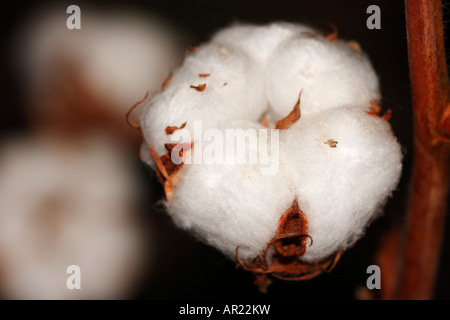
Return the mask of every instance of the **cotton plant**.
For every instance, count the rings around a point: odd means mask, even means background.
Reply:
[[[303,24],[273,23],[262,26],[237,24],[220,31],[209,42],[194,48],[186,57],[183,64],[166,79],[163,90],[139,105],[140,126],[144,139],[141,151],[141,158],[155,169],[166,193],[165,207],[175,223],[221,251],[243,268],[254,273],[260,289],[264,292],[270,282],[268,275],[290,280],[308,279],[333,268],[342,254],[360,238],[371,221],[377,217],[398,183],[402,167],[402,151],[388,122],[391,112],[382,115],[377,102],[380,97],[378,78],[368,58],[356,42],[337,39],[336,34],[326,35]],[[229,129],[246,132],[249,143],[233,151],[243,155],[244,162],[237,156],[226,157],[227,149],[215,140],[226,137]],[[259,160],[268,155],[272,171],[268,169],[268,161],[250,161],[253,154]],[[223,153],[221,161],[205,158],[205,154],[216,156]]]

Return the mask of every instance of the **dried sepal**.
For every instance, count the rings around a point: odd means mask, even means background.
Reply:
[[[305,263],[300,260],[307,249],[307,240],[310,239],[310,245],[312,245],[312,239],[308,232],[308,225],[306,217],[298,206],[298,202],[295,198],[293,203],[289,209],[285,211],[279,221],[279,225],[276,236],[272,240],[268,242],[263,252],[250,263],[244,263],[239,256],[239,249],[246,246],[242,245],[236,248],[236,258],[238,262],[237,266],[251,272],[255,275],[255,283],[259,288],[261,292],[267,292],[267,288],[271,281],[267,276],[269,274],[274,277],[285,280],[306,280],[315,277],[324,272],[330,272],[336,265],[343,251],[340,251],[335,255],[317,263]],[[273,245],[275,248],[275,252],[271,259],[270,267],[267,258],[267,252]]]
[[[338,30],[336,26],[332,23],[330,22],[328,23],[331,29],[333,30],[332,33],[328,34],[326,37],[327,40],[333,42],[337,40],[338,36]]]
[[[201,73],[197,75],[200,76],[198,77],[205,78],[210,76],[210,74],[202,73]]]
[[[324,141],[324,144],[328,144],[331,148],[336,148],[338,143],[339,142],[332,139],[327,139],[329,140]]]
[[[387,121],[389,121],[392,116],[392,110],[390,109],[388,109],[384,115],[380,117],[384,120]]]
[[[371,111],[366,112],[370,115],[372,115],[379,116],[381,112],[381,108],[373,98],[370,103],[370,107]]]
[[[192,85],[189,87],[192,88],[200,92],[204,91],[206,88],[206,83],[202,84],[200,84],[196,86]]]
[[[134,129],[139,130],[140,132],[141,128],[139,124],[134,123],[130,120],[130,116],[131,114],[135,109],[137,107],[145,101],[148,97],[149,93],[147,92],[144,97],[144,98],[139,101],[132,106],[128,111],[126,114],[126,121],[128,125]]]
[[[184,161],[179,164],[175,164],[172,159],[172,154],[173,150],[178,151],[178,156],[183,160],[184,152],[193,149],[193,143],[181,143],[179,144],[165,144],[165,147],[168,152],[160,157],[152,147],[148,146],[149,152],[151,157],[155,163],[157,168],[156,170],[158,179],[163,186],[167,200],[171,199],[173,192],[173,187],[177,184],[178,180],[178,173],[181,169],[184,164]]]
[[[284,118],[276,122],[275,127],[277,129],[287,129],[295,123],[301,116],[300,106],[300,102],[301,92],[298,100],[290,114]]]
[[[168,135],[172,134],[174,131],[185,128],[187,122],[183,123],[180,127],[174,126],[167,126],[165,130],[165,133]]]
[[[162,83],[161,88],[164,89],[167,84],[172,80],[173,76],[172,72],[171,75],[170,73]]]
[[[381,112],[381,108],[374,99],[373,100],[372,98],[370,107],[371,111],[366,111],[368,115],[380,116]],[[389,108],[386,112],[381,118],[386,121],[389,121],[392,116],[392,110],[390,109]]]
[[[292,205],[283,215],[279,221],[279,226],[276,237],[272,241],[275,245],[277,251],[283,256],[301,256],[305,253],[307,237],[311,238],[308,234],[308,225],[306,217],[299,208],[297,199],[295,199]]]

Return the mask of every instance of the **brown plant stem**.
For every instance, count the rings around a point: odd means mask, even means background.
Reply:
[[[392,225],[386,231],[380,240],[378,249],[375,257],[376,263],[382,271],[381,282],[381,290],[378,298],[382,300],[391,300],[395,298],[396,294],[397,278],[399,275],[400,264],[402,256],[401,256],[404,232],[402,225],[399,221],[392,221]]]
[[[413,106],[414,134],[414,153],[411,191],[407,219],[407,225],[404,252],[404,258],[401,262],[399,274],[397,278],[396,298],[403,299],[429,299],[433,297],[433,290],[438,267],[445,217],[447,206],[446,202],[449,189],[450,146],[448,133],[449,102],[449,81],[447,70],[444,41],[441,0],[405,0],[406,25],[408,46],[408,54]]]

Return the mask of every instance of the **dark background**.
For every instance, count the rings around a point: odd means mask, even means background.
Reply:
[[[325,298],[354,299],[356,287],[365,286],[367,277],[366,270],[369,265],[374,264],[374,255],[379,241],[392,221],[402,220],[407,205],[413,148],[412,141],[412,112],[409,83],[404,10],[403,0],[368,1],[338,1],[334,0],[298,1],[281,0],[275,1],[246,1],[242,0],[212,1],[201,0],[179,1],[170,0],[150,1],[126,1],[131,5],[163,15],[192,36],[193,45],[207,40],[216,30],[236,21],[262,23],[280,20],[307,23],[330,32],[327,22],[333,22],[339,30],[339,37],[356,40],[371,59],[380,79],[383,110],[392,109],[393,116],[390,122],[404,150],[405,157],[402,178],[397,190],[386,206],[384,216],[370,226],[365,237],[344,254],[334,271],[311,280],[300,282],[287,282],[275,279],[267,295],[261,294],[253,284],[252,275],[240,269],[236,270],[235,265],[216,250],[201,243],[185,232],[175,227],[166,213],[159,208],[157,201],[163,197],[163,192],[154,175],[140,163],[136,153],[136,170],[140,172],[148,187],[158,190],[155,194],[150,194],[142,205],[145,213],[145,218],[153,231],[152,237],[157,247],[152,268],[142,283],[136,298],[145,299],[230,298]],[[48,2],[36,1],[15,1],[10,3],[2,2],[0,19],[1,27],[1,100],[0,127],[2,135],[30,130],[24,116],[24,102],[20,90],[20,83],[10,65],[9,47],[13,38],[13,32],[27,16]],[[448,253],[450,240],[448,232],[444,242],[441,265],[434,297],[441,299],[450,299],[450,262]],[[381,8],[381,30],[367,30],[366,25],[366,8],[373,3]],[[89,1],[105,7],[121,3],[118,1]],[[449,19],[448,9],[444,8],[444,21]],[[67,4],[78,4],[83,11],[83,2],[73,1]]]

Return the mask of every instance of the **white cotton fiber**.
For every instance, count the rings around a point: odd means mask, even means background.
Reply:
[[[368,223],[397,185],[401,171],[401,149],[394,136],[388,123],[379,117],[372,116],[356,107],[346,107],[333,109],[300,119],[292,128],[280,132],[281,157],[286,163],[286,169],[291,180],[295,185],[299,206],[306,216],[308,221],[309,233],[314,241],[312,246],[307,249],[303,259],[307,261],[318,261],[339,250],[345,249],[360,237]]]
[[[256,151],[260,157],[263,152],[261,146],[271,150],[276,170],[268,174],[262,170],[264,166],[261,162],[253,163],[224,162],[184,164],[171,182],[172,192],[165,202],[167,210],[177,225],[192,232],[230,257],[235,258],[237,248],[242,259],[248,262],[260,256],[268,243],[276,236],[280,218],[296,199],[308,222],[308,233],[314,242],[299,259],[306,263],[321,262],[352,245],[363,233],[369,222],[374,218],[397,185],[401,171],[401,150],[388,122],[369,113],[371,100],[378,98],[378,80],[367,56],[344,41],[331,41],[309,27],[284,23],[275,23],[265,26],[235,25],[218,33],[212,40],[187,57],[183,65],[175,71],[170,83],[146,104],[140,117],[145,141],[141,151],[143,160],[155,168],[152,158],[146,152],[150,146],[161,156],[168,152],[163,144],[177,142],[170,139],[175,135],[189,137],[182,142],[194,142],[193,150],[186,152],[192,159],[201,152],[205,153],[216,140],[208,138],[212,132],[224,136],[228,129],[257,130],[260,144],[252,144],[245,149],[246,154]],[[266,140],[262,135],[263,123],[274,128],[274,122],[290,115],[300,96],[300,119],[296,119],[292,114],[279,130],[270,133],[271,139]],[[187,126],[170,134],[164,133],[167,126],[181,127],[185,122]],[[200,120],[203,131],[194,136],[195,120]],[[206,90],[199,92],[189,87],[206,83]],[[275,133],[279,133],[279,150],[273,150]],[[199,73],[208,73],[209,77],[199,78]]]
[[[314,29],[304,25],[282,22],[259,26],[241,24],[237,24],[220,31],[213,37],[212,42],[229,46],[239,48],[248,54],[253,60],[261,65],[265,65],[269,57],[276,49],[279,44],[293,37],[308,33],[316,33]]]
[[[261,175],[257,167],[243,164],[244,165],[186,165],[171,201],[167,203],[167,209],[177,225],[192,232],[234,260],[236,253],[236,247],[244,245],[239,251],[241,259],[246,260],[252,259],[259,255],[267,244],[277,232],[279,215],[290,207],[294,194],[290,189],[285,177],[277,175]]]
[[[292,109],[298,99],[300,92],[302,92],[301,101],[302,116],[340,106],[356,106],[369,111],[370,100],[378,98],[379,90],[377,77],[366,55],[353,49],[344,41],[328,41],[325,37],[318,35],[312,36],[304,34],[289,38],[282,42],[274,52],[267,67],[266,74],[266,91],[274,119],[280,119],[286,116]]]
[[[183,66],[174,71],[173,77],[162,92],[144,104],[142,112],[143,116],[141,123],[146,141],[161,155],[166,152],[163,146],[164,143],[173,143],[165,132],[166,126],[180,126],[186,122],[186,128],[194,136],[193,130],[195,121],[202,121],[203,129],[216,126],[218,121],[235,120],[243,119],[257,121],[267,107],[263,91],[263,78],[260,68],[241,50],[223,45],[210,44],[201,47],[196,51],[189,54],[185,59]],[[190,86],[206,85],[203,91],[199,91]],[[204,77],[199,75],[209,75]]]
[[[243,260],[248,260],[260,254],[276,232],[280,215],[290,207],[295,196],[294,188],[287,175],[280,171],[276,174],[268,175],[262,174],[262,168],[267,166],[260,164],[240,164],[235,157],[234,160],[224,164],[184,164],[179,176],[179,181],[174,189],[173,196],[166,204],[168,213],[172,216],[176,224],[183,228],[191,231],[232,258],[236,257],[236,248],[241,245],[240,256]],[[241,121],[239,122],[230,122],[217,129],[225,136],[225,129],[240,128],[246,130],[251,128],[261,129],[263,126]],[[206,160],[208,146],[215,142],[203,142],[204,163]],[[245,153],[248,158],[250,152],[255,151],[255,145],[247,144]],[[194,153],[199,151],[194,145]]]
[[[120,146],[104,138],[92,137],[74,144],[40,138],[13,140],[2,146],[0,154],[0,254],[1,258],[0,290],[6,299],[113,299],[129,297],[144,268],[148,249],[144,242],[143,228],[139,225],[134,205],[137,199],[138,179],[129,172],[129,163]],[[81,290],[69,290],[65,284],[69,276],[66,272],[69,265],[78,265],[81,270]]]

